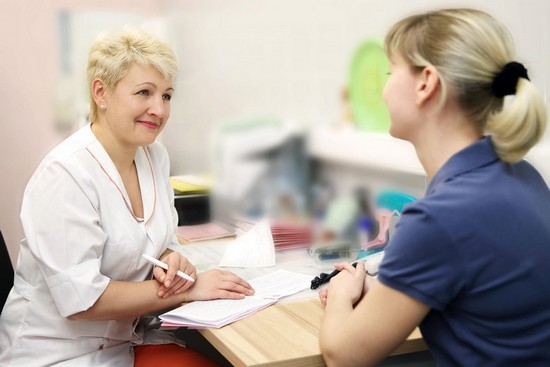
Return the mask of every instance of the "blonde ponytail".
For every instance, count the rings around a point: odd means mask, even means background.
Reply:
[[[491,135],[497,152],[502,160],[508,162],[517,162],[542,138],[546,125],[546,112],[544,102],[533,85],[528,81],[527,70],[520,64],[514,61],[514,49],[511,35],[502,24],[485,12],[472,9],[448,9],[411,16],[395,24],[388,33],[385,40],[385,48],[388,55],[397,54],[413,67],[420,69],[432,64],[441,76],[442,104],[449,95],[446,91],[452,88],[455,92],[457,102],[473,124],[481,130]],[[505,95],[515,94],[509,104],[505,106]]]
[[[547,117],[544,102],[542,98],[532,83],[528,80],[523,78],[518,78],[515,96],[507,97],[511,99],[505,108],[489,117],[486,127],[486,131],[491,135],[497,153],[502,160],[511,163],[521,160],[525,155],[543,136],[547,122]]]

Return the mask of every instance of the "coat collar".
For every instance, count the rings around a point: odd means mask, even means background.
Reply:
[[[144,212],[144,218],[139,218],[134,215],[129,197],[122,181],[122,179],[114,163],[102,145],[92,132],[91,125],[88,125],[87,134],[90,138],[86,148],[108,178],[120,193],[122,198],[125,202],[127,208],[132,216],[139,222],[143,221],[147,223],[153,215],[156,204],[156,198],[155,179],[149,155],[146,147],[138,147],[134,160],[137,170]]]

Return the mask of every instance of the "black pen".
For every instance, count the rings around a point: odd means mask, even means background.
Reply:
[[[336,275],[341,271],[336,269],[329,274],[325,273],[321,273],[320,275],[315,277],[311,282],[311,284],[310,288],[313,290],[317,289],[317,288],[323,284],[328,283],[332,277],[336,276]],[[357,263],[357,261],[353,263],[352,264],[353,267],[356,267]]]

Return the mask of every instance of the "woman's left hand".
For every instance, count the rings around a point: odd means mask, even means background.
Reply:
[[[174,294],[178,294],[184,292],[193,285],[193,282],[177,276],[176,273],[179,270],[189,275],[194,279],[197,279],[196,269],[189,261],[186,257],[177,252],[171,252],[160,259],[168,265],[168,270],[165,270],[159,267],[154,267],[153,274],[156,280],[162,284],[158,291],[158,296],[161,297],[166,298]]]
[[[185,301],[207,300],[216,299],[241,299],[246,296],[250,296],[254,294],[254,290],[250,284],[232,272],[225,271],[218,269],[213,269],[199,274],[194,285],[187,290]]]

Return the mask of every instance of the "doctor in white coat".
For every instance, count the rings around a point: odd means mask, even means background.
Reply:
[[[173,191],[169,183],[169,159],[165,148],[155,140],[166,124],[170,113],[170,100],[174,91],[172,82],[177,70],[175,55],[167,45],[155,38],[135,29],[126,29],[121,32],[106,34],[96,40],[89,53],[88,71],[91,99],[90,123],[65,140],[45,157],[30,180],[24,194],[21,217],[26,239],[22,241],[13,288],[3,309],[0,321],[0,366],[134,366],[158,364],[213,365],[205,356],[173,343],[183,344],[171,335],[149,327],[142,316],[176,306],[186,301],[220,298],[242,298],[253,293],[251,286],[233,273],[215,270],[199,274],[188,260],[173,249],[178,246],[176,237],[177,215],[173,205]],[[169,267],[168,271],[152,266],[141,257],[144,253],[166,261]],[[165,344],[160,355],[153,348],[139,353],[145,344]],[[197,281],[188,281],[175,275],[178,269],[190,275]]]

